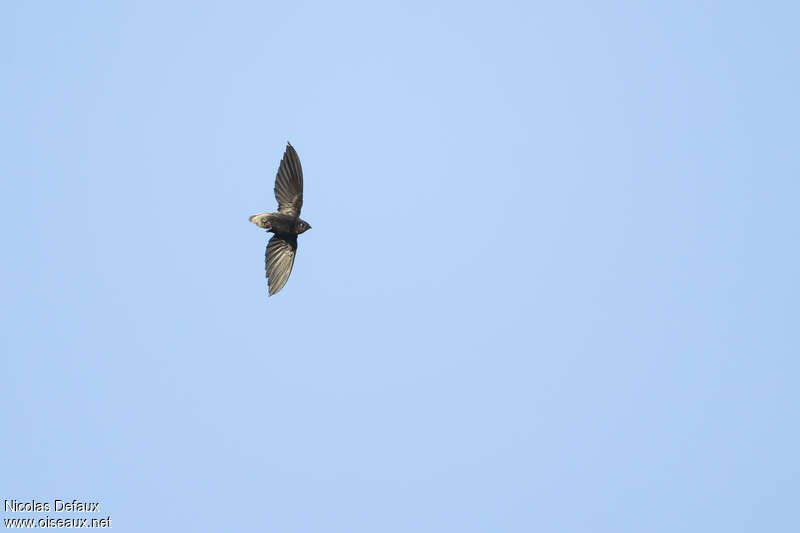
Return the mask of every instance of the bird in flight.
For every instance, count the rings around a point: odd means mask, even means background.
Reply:
[[[297,248],[297,237],[312,227],[299,217],[303,201],[303,174],[299,158],[292,144],[288,143],[280,164],[275,181],[274,191],[278,206],[278,211],[257,214],[250,217],[249,221],[274,234],[267,244],[265,258],[266,274],[268,281],[269,297],[281,290],[289,278],[293,265]]]

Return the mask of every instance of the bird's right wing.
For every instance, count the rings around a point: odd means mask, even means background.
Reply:
[[[276,199],[279,205],[278,212],[295,217],[299,216],[302,208],[303,200],[303,176],[302,169],[298,155],[292,146],[288,143],[278,171],[275,182],[274,191]]]
[[[289,278],[292,269],[297,247],[297,235],[275,233],[268,243],[265,256],[266,275],[268,279],[269,293],[270,297],[281,290]]]

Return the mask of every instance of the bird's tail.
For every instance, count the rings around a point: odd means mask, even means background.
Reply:
[[[260,227],[268,230],[271,226],[270,213],[261,213],[252,216],[249,218],[250,222],[255,224]]]

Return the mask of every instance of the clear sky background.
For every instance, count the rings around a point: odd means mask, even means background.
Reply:
[[[111,514],[114,531],[425,532],[705,532],[800,531],[799,382],[800,44],[797,3],[747,1],[609,2],[9,2],[0,11],[0,105],[2,264],[0,499],[100,501],[99,518]],[[249,215],[276,208],[272,183],[287,140],[297,148],[305,173],[304,217],[314,228],[301,237],[294,272],[282,292],[268,300],[262,260],[268,235],[248,222]],[[36,513],[2,513],[2,518],[44,516]]]

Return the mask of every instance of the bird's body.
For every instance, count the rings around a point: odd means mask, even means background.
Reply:
[[[310,228],[307,222],[297,217],[276,212],[277,213],[263,213],[250,217],[251,222],[273,233],[291,233],[300,234]]]
[[[250,217],[250,222],[275,234],[268,243],[265,259],[270,296],[280,291],[287,281],[292,269],[297,247],[297,237],[312,227],[299,217],[303,201],[303,176],[299,158],[292,145],[288,143],[276,177],[274,192],[279,205],[278,212],[261,213]]]

